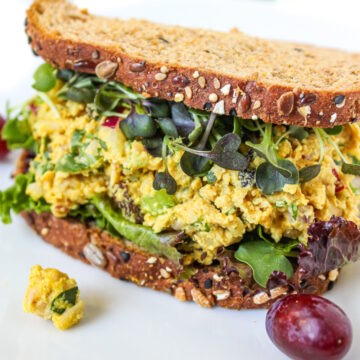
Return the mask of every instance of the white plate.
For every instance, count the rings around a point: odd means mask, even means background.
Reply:
[[[27,226],[21,218],[15,217],[12,226],[0,225],[0,359],[54,359],[109,359],[114,357],[122,359],[264,359],[286,359],[271,343],[266,334],[264,325],[265,311],[245,311],[239,312],[220,309],[206,310],[192,303],[183,304],[169,296],[114,279],[102,272],[70,258],[40,240]],[[161,0],[141,1],[82,1],[76,2],[99,13],[124,17],[142,17],[164,22],[226,29],[235,26],[246,32],[267,37],[284,38],[360,51],[358,39],[360,27],[357,17],[356,2],[336,2],[332,7],[329,1],[240,2],[235,0],[199,1],[169,1]],[[21,302],[26,289],[30,266],[38,263],[45,267],[56,267],[68,273],[78,281],[86,305],[84,318],[80,325],[66,332],[57,331],[51,324],[35,316],[23,313]],[[23,29],[24,10],[29,1],[1,1],[0,10],[1,55],[0,60],[0,106],[3,111],[7,98],[15,105],[31,95],[31,76],[40,60],[33,57],[27,45]],[[360,338],[360,264],[349,266],[342,272],[340,282],[326,296],[342,307],[352,320],[355,340]],[[0,190],[12,183],[9,177],[17,154],[13,154],[8,161],[0,164]],[[356,340],[346,359],[360,359],[360,343]]]

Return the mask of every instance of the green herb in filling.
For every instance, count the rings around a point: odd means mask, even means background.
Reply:
[[[69,289],[59,294],[52,302],[50,308],[50,310],[56,313],[61,315],[62,314],[69,308],[75,305],[78,292],[78,287],[74,287],[74,288]]]

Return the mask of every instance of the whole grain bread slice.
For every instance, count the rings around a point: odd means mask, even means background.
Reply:
[[[124,239],[116,238],[106,231],[101,230],[93,225],[81,223],[75,219],[60,219],[49,213],[22,212],[22,215],[33,229],[46,241],[73,257],[98,267],[106,271],[116,278],[132,282],[140,286],[144,286],[171,294],[181,301],[194,301],[204,307],[218,306],[238,310],[242,309],[267,308],[276,300],[291,292],[321,294],[334,284],[326,274],[303,280],[297,270],[287,286],[280,286],[273,289],[269,294],[259,287],[253,279],[251,270],[247,265],[239,263],[235,266],[227,261],[216,265],[195,267],[187,276],[179,276],[179,269],[167,258],[150,254]],[[17,164],[16,174],[27,172],[28,162],[28,155],[24,150]]]
[[[119,81],[139,92],[168,100],[183,101],[190,107],[212,111],[222,114],[235,114],[247,119],[259,117],[266,122],[292,124],[311,127],[330,127],[356,120],[360,112],[360,54],[356,54],[299,44],[265,40],[245,35],[237,30],[222,32],[162,25],[142,20],[120,20],[90,15],[86,10],[81,10],[64,0],[35,0],[27,13],[26,29],[32,49],[47,61],[60,68],[69,68],[82,72],[95,73],[96,65],[103,64],[97,68],[99,74]]]

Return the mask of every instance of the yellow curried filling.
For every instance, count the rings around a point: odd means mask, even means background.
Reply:
[[[142,210],[144,220],[143,224],[149,226],[157,233],[171,229],[183,231],[195,241],[195,251],[190,257],[204,263],[210,263],[220,246],[227,246],[240,241],[245,232],[255,229],[257,225],[262,225],[265,232],[270,234],[275,241],[279,241],[283,237],[297,238],[302,242],[306,242],[308,225],[315,219],[328,220],[332,215],[341,216],[359,225],[359,196],[352,187],[353,175],[343,174],[336,162],[338,158],[336,153],[330,145],[325,143],[325,153],[320,174],[309,182],[302,184],[286,185],[282,191],[271,195],[264,195],[255,185],[243,186],[237,171],[227,170],[216,165],[211,170],[217,180],[210,184],[207,178],[189,177],[181,169],[179,163],[182,152],[178,151],[168,159],[169,171],[176,181],[178,189],[174,196],[174,206],[167,208],[165,212],[156,214]],[[81,130],[94,137],[85,151],[90,154],[101,154],[102,160],[96,170],[86,171],[79,174],[71,174],[59,171],[41,169],[32,165],[32,170],[36,174],[34,183],[27,188],[27,194],[36,200],[42,197],[50,204],[54,216],[65,217],[70,210],[88,202],[89,198],[97,194],[105,194],[119,202],[123,199],[126,191],[135,205],[141,207],[142,199],[156,194],[152,186],[155,174],[164,170],[162,159],[149,155],[141,141],[127,141],[119,127],[111,128],[103,126],[101,121],[90,119],[85,110],[84,105],[55,98],[56,89],[49,93],[58,110],[60,117],[45,103],[39,105],[37,114],[30,115],[30,124],[35,140],[47,146],[47,160],[41,150],[32,163],[43,164],[46,160],[56,165],[62,157],[70,152],[71,139],[75,130]],[[281,157],[291,160],[299,168],[319,163],[320,150],[317,136],[311,132],[309,136],[302,141],[288,137],[280,143],[278,152]],[[346,157],[354,156],[360,160],[360,131],[358,125],[345,125],[341,134],[332,137]],[[337,191],[339,182],[334,173],[335,168],[344,187],[341,191]],[[276,134],[281,135],[286,129],[281,126],[274,126]],[[253,161],[254,167],[264,160],[256,156]],[[106,144],[106,150],[101,147],[100,140]]]

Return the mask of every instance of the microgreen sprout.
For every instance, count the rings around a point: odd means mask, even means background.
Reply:
[[[276,151],[277,147],[273,140],[272,133],[272,124],[265,124],[265,129],[264,131],[257,121],[256,124],[263,137],[261,143],[257,144],[247,141],[246,145],[255,150],[259,155],[263,157],[266,161],[259,165],[256,171],[256,184],[266,196],[282,190],[286,184],[297,184],[299,181],[299,174],[295,165],[289,160],[279,158]]]
[[[241,143],[241,139],[238,135],[233,133],[229,133],[224,136],[217,142],[212,150],[205,151],[189,148],[181,144],[177,144],[177,147],[181,149],[190,154],[211,160],[219,166],[226,169],[235,170],[243,170],[248,166],[248,161],[245,156],[238,152]]]
[[[303,183],[308,182],[317,177],[321,170],[321,167],[324,156],[324,143],[323,139],[322,134],[318,129],[314,129],[315,134],[317,135],[320,147],[320,154],[319,163],[302,168],[299,172],[300,182]]]
[[[54,68],[49,64],[48,63],[44,63],[38,67],[33,76],[35,83],[34,81],[33,87],[34,89],[40,92],[47,92],[54,88],[56,84],[56,77],[54,72],[55,72]]]
[[[327,140],[332,146],[338,155],[340,159],[341,163],[341,169],[343,173],[348,174],[356,175],[360,176],[360,165],[358,164],[354,164],[348,163],[348,162],[345,157],[342,153],[339,148],[330,135],[322,129],[318,129],[323,138]]]
[[[37,94],[50,108],[54,114],[58,119],[60,118],[60,114],[56,107],[56,106],[53,102],[48,95],[42,92],[38,92]]]
[[[168,142],[169,140],[167,136],[165,136],[162,145],[162,155],[164,167],[165,171],[157,173],[154,179],[153,184],[153,188],[156,190],[166,189],[167,194],[171,195],[175,193],[177,189],[177,185],[175,180],[170,174],[168,169],[167,160],[167,154]]]

